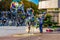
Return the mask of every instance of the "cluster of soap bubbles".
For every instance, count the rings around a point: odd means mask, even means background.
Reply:
[[[27,8],[25,13],[24,9],[24,5],[22,1],[20,5],[18,2],[12,2],[10,7],[10,11],[3,11],[1,12],[1,16],[0,20],[1,18],[0,22],[1,20],[0,24],[3,26],[7,25],[5,26],[9,25],[7,26],[11,25],[9,26],[19,26],[26,25],[29,21],[30,24],[34,23],[32,24],[37,24],[35,21],[34,14],[34,10],[31,8]],[[19,13],[20,12],[22,13]],[[3,18],[3,19],[2,20],[2,18]],[[38,22],[38,19],[37,20]]]

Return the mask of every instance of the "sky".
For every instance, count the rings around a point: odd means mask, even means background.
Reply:
[[[31,1],[36,4],[38,4],[38,0],[28,0]]]
[[[38,5],[38,0],[28,0],[30,1]],[[16,1],[20,1],[18,0],[13,0]]]

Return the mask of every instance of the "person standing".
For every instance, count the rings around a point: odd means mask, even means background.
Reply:
[[[39,27],[40,33],[43,33],[43,29],[42,25],[43,27],[43,22],[46,12],[43,12],[43,14],[39,16],[38,21],[39,19]]]

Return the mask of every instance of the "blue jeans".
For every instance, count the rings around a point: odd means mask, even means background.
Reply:
[[[43,31],[43,27],[41,26],[44,24],[40,24],[39,27],[40,33],[44,32]]]

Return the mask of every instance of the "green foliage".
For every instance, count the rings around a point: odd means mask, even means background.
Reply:
[[[34,3],[27,0],[22,0],[24,4],[25,12],[26,10],[26,9],[31,7],[32,8],[35,10],[39,9],[38,8],[38,7],[39,6]]]
[[[1,1],[0,4],[0,10],[9,10],[10,9],[10,5],[12,1],[13,0],[3,0],[5,1]]]
[[[52,17],[49,13],[48,15],[47,13],[46,18],[50,19]]]
[[[60,28],[60,26],[52,26],[52,28]]]
[[[55,27],[57,23],[58,24],[57,22],[52,22],[51,20],[52,16],[49,14],[47,14],[44,20],[44,27],[47,27],[55,25]]]
[[[26,9],[31,7],[32,8],[34,9],[37,14],[37,11],[36,10],[38,9],[38,5],[34,4],[34,3],[27,0],[20,0],[23,1],[24,5],[25,12],[26,10]],[[5,1],[1,1],[0,4],[0,10],[9,10],[10,8],[10,7],[12,0],[3,0]],[[20,2],[19,1],[19,3],[20,3]]]
[[[9,10],[10,9],[10,5],[12,1],[13,0],[3,0],[5,1],[1,1],[0,4],[0,9],[3,10]]]
[[[34,15],[37,16],[35,15],[40,14],[39,11],[40,10],[34,10]]]
[[[49,14],[47,14],[44,21],[44,27],[48,27],[48,26],[52,25],[51,17],[53,17]]]

